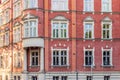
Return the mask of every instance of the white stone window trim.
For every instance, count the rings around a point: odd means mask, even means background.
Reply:
[[[83,26],[84,26],[83,30],[84,28],[83,32],[84,30],[84,37],[82,38],[87,39],[94,39],[94,21],[84,21]],[[85,25],[88,24],[92,24],[92,38],[85,38]]]
[[[103,52],[106,51],[110,51],[110,65],[107,66],[113,66],[113,62],[112,61],[113,59],[112,58],[113,48],[108,49],[104,49],[102,46],[102,62],[101,66],[105,66],[103,63]]]
[[[4,43],[5,47],[7,45],[9,45],[9,35],[10,37],[9,31],[6,31],[4,34],[5,39],[4,37],[5,41]],[[7,36],[7,34],[8,34],[8,35]]]
[[[39,49],[35,50],[31,50],[30,48],[30,65],[28,66],[33,67],[41,66],[40,65],[40,56]],[[32,52],[38,52],[38,65],[32,65]]]
[[[23,9],[36,8],[38,8],[38,2],[39,0],[33,1],[35,2],[37,3],[33,6],[31,6],[30,2],[34,2],[32,1],[34,0],[23,0],[23,4],[24,8]],[[33,4],[35,3],[31,3]],[[26,7],[26,5],[27,5],[27,6]]]
[[[16,1],[13,6],[14,6],[13,11],[14,11],[14,13],[13,13],[14,15],[13,15],[15,19],[17,17],[20,16],[20,13],[21,13],[21,3],[20,0]],[[17,7],[15,8],[15,6]],[[18,5],[19,4],[19,5]],[[16,11],[16,12],[15,12]],[[16,14],[15,14],[16,13]]]
[[[0,33],[0,39],[1,43],[0,41],[0,47],[3,47],[4,43],[3,44],[4,40],[4,34],[2,33]]]
[[[108,40],[111,39],[112,39],[112,21],[102,21],[101,26],[102,26],[101,29],[102,27],[101,31],[102,30],[101,34],[101,38],[104,39]],[[109,24],[110,26],[110,38],[103,38],[103,24]]]
[[[14,35],[13,39],[14,44],[15,43],[21,41],[21,26],[15,26],[15,28],[13,28],[13,37]],[[17,32],[15,34],[15,29]],[[18,30],[19,28],[19,32]],[[19,34],[19,38],[18,36]],[[15,37],[15,35],[16,35],[16,36]]]
[[[83,5],[84,5],[83,7],[83,11],[86,12],[94,12],[94,0],[91,0],[91,4],[92,4],[91,8],[93,8],[89,11],[86,11],[85,8],[85,4],[86,4],[85,0],[83,0]]]
[[[103,1],[105,0],[101,0],[101,12],[112,12],[112,0],[108,0],[110,1],[109,4],[110,4],[109,7],[109,11],[104,10],[103,5]]]
[[[69,66],[69,47],[66,48],[68,49],[58,49],[51,47],[51,66],[53,67],[57,65],[53,65],[53,51],[61,51],[59,52],[63,51],[66,51],[67,53],[67,65],[65,66]],[[56,66],[62,67],[64,65],[58,65]],[[59,61],[61,61],[60,59]]]
[[[30,25],[30,21],[36,21],[36,26],[35,27],[36,27],[36,36],[33,37],[38,37],[38,19],[27,19],[27,20],[24,20],[24,24],[25,22],[29,22]],[[30,32],[29,32],[29,34],[28,34],[29,36],[25,36],[26,34],[25,34],[25,28],[27,27],[24,25],[24,28],[23,28],[24,29],[24,36],[23,36],[24,38],[29,38],[33,36],[30,36]],[[30,29],[30,26],[27,26]],[[29,30],[29,31],[31,31]]]
[[[95,48],[91,49],[88,49],[84,47],[84,66],[87,67],[87,65],[85,63],[85,52],[88,51],[92,51],[93,60],[92,58],[93,62],[92,64],[94,65],[90,65],[92,66],[90,67],[95,66],[95,55],[94,57]]]
[[[60,32],[60,24],[62,23],[66,23],[67,24],[66,31],[66,37],[62,38],[61,35],[61,33],[58,33],[58,38],[64,39],[69,38],[69,22],[66,20],[58,20],[60,21],[56,20],[58,21],[52,20],[51,23],[51,32],[52,30],[51,34],[52,33],[51,37],[55,39],[57,39],[57,37],[53,37],[53,24],[55,23],[59,23],[59,30],[58,28],[59,31],[57,32]]]
[[[64,8],[59,8],[58,6],[60,6],[60,2],[58,1],[61,1],[61,0],[57,0],[55,1],[59,3],[57,3],[57,10],[53,5],[55,0],[51,0],[51,10],[56,11],[68,11],[69,9],[68,10],[69,6],[69,0],[63,0],[62,1],[65,1],[63,2],[67,5],[64,5]]]

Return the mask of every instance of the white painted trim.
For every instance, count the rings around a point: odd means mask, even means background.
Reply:
[[[111,22],[103,21],[101,23],[101,29],[102,27],[101,32],[101,38],[104,39],[112,39],[112,22],[110,21]],[[103,38],[103,24],[110,24],[110,38]]]
[[[112,56],[113,54],[112,55],[113,51],[113,50],[112,46],[110,49],[104,49],[102,46],[102,66],[104,66],[103,61],[103,51],[110,51],[110,66],[113,66]]]
[[[94,56],[95,48],[91,49],[86,49],[84,46],[84,66],[86,66],[85,63],[85,51],[92,51],[93,61],[93,66],[95,66],[95,57]]]
[[[83,23],[84,29],[83,27],[84,31],[83,29],[84,35],[84,37],[82,38],[87,39],[94,39],[94,22],[93,21],[89,21],[88,23],[88,21],[84,21]],[[92,24],[92,38],[85,38],[85,24]]]
[[[91,11],[86,11],[85,8],[85,0],[83,0],[83,11],[86,12],[94,12],[94,0],[91,0],[91,5],[92,3],[91,9],[92,7]]]
[[[103,7],[103,1],[105,0],[101,0],[101,12],[112,12],[112,0],[109,1],[109,5],[110,3],[109,7],[109,11],[105,11]]]

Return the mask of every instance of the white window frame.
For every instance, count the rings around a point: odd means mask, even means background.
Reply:
[[[91,0],[91,5],[92,5],[90,10],[86,10],[85,7],[86,9],[86,2],[87,1],[83,0],[83,2],[84,8],[83,6],[84,10],[82,11],[89,12],[93,12],[94,10],[94,0]],[[90,4],[89,1],[88,3]]]
[[[40,56],[38,48],[37,50],[30,50],[30,65],[31,67],[35,67],[40,65]],[[38,52],[38,65],[32,65],[32,53],[34,52]]]
[[[68,31],[69,32],[68,24],[69,26],[68,21],[64,21],[60,20],[61,21],[52,21],[51,27],[52,31],[51,29],[52,33],[51,31],[52,35],[52,38],[64,38],[62,39],[67,38],[68,38],[68,33],[69,35]],[[66,37],[64,37],[64,33],[63,32],[63,37],[61,37],[61,27],[59,26],[63,23],[65,23],[66,24]],[[53,34],[54,36],[53,32],[53,28],[54,30],[53,25],[54,23],[58,23],[58,37],[54,37]],[[65,29],[65,28],[62,28],[62,30]],[[56,29],[57,29],[57,28],[56,27]],[[56,35],[56,34],[55,33],[55,35]]]
[[[13,15],[14,13],[14,18],[18,17],[20,15],[21,11],[21,5],[20,1],[19,1],[15,3],[14,6],[14,12]]]
[[[51,0],[51,9],[54,11],[68,11],[68,10],[69,4],[68,6],[69,0]],[[61,8],[61,4],[63,4],[62,6]],[[54,5],[54,6],[53,7],[53,5]]]
[[[25,20],[24,22],[24,38],[35,37],[38,37],[38,19],[28,19],[30,20]],[[29,26],[31,21],[35,21],[36,23],[36,25],[34,26]],[[32,28],[33,32],[34,30],[33,29],[36,28],[36,33],[33,35],[34,32],[32,33],[32,37],[31,35],[30,28]],[[28,33],[26,37],[26,30],[25,29],[28,28]],[[27,26],[25,26],[25,22],[28,22],[29,25]],[[34,35],[35,35],[36,36],[34,36]]]
[[[92,21],[85,21],[84,24],[84,39],[90,39],[94,39],[94,22]],[[85,32],[86,28],[85,30],[86,25],[85,27],[86,24],[92,24],[92,28],[91,31],[92,29],[92,34],[91,38],[87,37],[89,38],[86,38]],[[90,30],[90,29],[89,28],[89,30]]]
[[[13,28],[13,34],[14,38],[13,36],[13,42],[15,42],[15,43],[20,41],[21,39],[21,27],[19,26],[15,26],[15,28]]]
[[[9,31],[6,31],[4,34],[4,38],[5,36],[4,40],[5,39],[4,45],[9,45]],[[8,34],[8,35],[7,36],[7,34]]]
[[[33,1],[35,0],[25,0],[23,1],[24,9],[34,8],[38,8],[38,0]],[[33,6],[33,4],[34,4],[34,5]]]
[[[105,4],[104,5],[104,0],[101,0],[101,11],[104,12],[112,12],[112,0],[107,1],[110,3],[108,3],[109,5],[109,10],[105,10],[104,6]]]
[[[4,43],[4,38],[3,33],[0,33],[0,47],[3,47]]]
[[[21,67],[22,65],[21,53],[19,52],[17,53],[15,53],[14,56],[14,66],[17,67]],[[19,57],[19,55],[20,55],[20,56]]]
[[[88,49],[84,48],[84,65],[85,67],[89,66],[87,67],[91,67],[95,66],[95,57],[94,56],[95,48],[91,49]],[[86,65],[85,60],[85,52],[88,51],[92,51],[92,53],[93,59],[92,57],[93,61],[92,65]]]
[[[102,33],[101,31],[102,35],[102,39],[112,39],[112,22],[111,21],[107,22],[108,21],[102,21]],[[109,24],[110,25],[109,32],[110,30],[109,38],[103,38],[103,25],[105,24]]]
[[[3,66],[3,57],[4,56],[0,55],[0,68],[4,67]]]
[[[51,56],[52,60],[51,58],[52,62],[51,60],[51,66],[61,66],[59,67],[64,66],[69,66],[69,48],[65,49],[57,49],[51,48]],[[62,51],[66,51],[66,59],[67,57],[66,61],[66,65],[61,65],[61,56],[59,52],[59,61],[60,61],[58,65],[53,65],[53,51],[57,51],[61,52]]]
[[[112,59],[112,55],[113,49],[112,48],[110,49],[106,49],[102,48],[102,66],[113,66]],[[103,60],[103,52],[105,51],[109,51],[110,53],[110,65],[104,65]]]
[[[21,76],[19,75],[14,75],[14,80],[22,80],[21,79]],[[15,78],[16,76],[16,79]],[[19,78],[20,78],[20,79],[19,79]]]

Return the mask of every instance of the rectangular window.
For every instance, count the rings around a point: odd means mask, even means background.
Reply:
[[[5,45],[9,45],[9,32],[5,32]]]
[[[53,56],[53,60],[52,58],[53,62],[53,66],[67,66],[67,50],[53,50],[53,55],[52,53]]]
[[[31,54],[31,66],[38,66],[39,58],[39,56],[38,51],[32,51]]]
[[[67,76],[61,76],[61,80],[67,80]]]
[[[87,79],[85,80],[92,80],[92,76],[88,76],[86,77]]]
[[[5,14],[5,22],[6,24],[9,20],[9,16],[10,18],[9,14],[9,10],[6,10],[4,14]]]
[[[4,67],[3,66],[3,56],[0,56],[0,68]]]
[[[104,80],[110,80],[110,76],[104,76]]]
[[[37,8],[38,6],[38,0],[24,0],[24,9],[31,8]]]
[[[93,11],[94,4],[93,0],[84,0],[84,11],[90,12]]]
[[[108,39],[112,38],[112,37],[111,24],[104,23],[103,26],[102,30],[103,29],[102,31],[102,35],[103,39]]]
[[[85,61],[84,65],[87,66],[93,66],[94,64],[94,59],[93,50],[85,50],[85,54],[84,59],[85,57],[84,61],[85,59],[84,63]]]
[[[3,45],[3,36],[4,35],[0,34],[0,47],[4,46]]]
[[[68,27],[67,22],[57,21],[59,22],[53,22],[52,25],[52,32],[53,38],[67,38],[68,36]]]
[[[32,80],[38,80],[37,77],[38,76],[32,76]]]
[[[20,2],[18,2],[14,4],[14,16],[15,18],[19,16],[21,11],[20,6],[21,8]]]
[[[111,66],[112,64],[112,60],[111,62],[112,56],[111,50],[103,50],[103,55],[102,53],[103,57],[103,66]]]
[[[51,3],[52,10],[68,10],[68,0],[52,0],[52,5]]]
[[[102,0],[102,11],[105,12],[110,12],[111,10],[111,0]]]
[[[93,37],[93,30],[94,32],[93,27],[93,23],[85,23],[84,29],[84,33],[85,39],[92,39]]]
[[[53,80],[59,80],[59,76],[53,76]]]
[[[19,76],[14,76],[14,80],[21,80],[21,77]]]
[[[13,40],[15,42],[17,42],[21,40],[21,32],[20,27],[15,27],[13,30],[14,35]]]
[[[30,37],[37,37],[38,32],[37,34],[38,30],[37,32],[37,21],[35,20],[31,20],[29,21],[25,21],[24,24],[24,36],[25,38]]]

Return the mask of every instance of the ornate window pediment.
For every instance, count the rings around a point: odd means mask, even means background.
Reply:
[[[39,17],[32,14],[25,14],[27,15],[23,16],[22,20],[34,19],[38,18]]]

